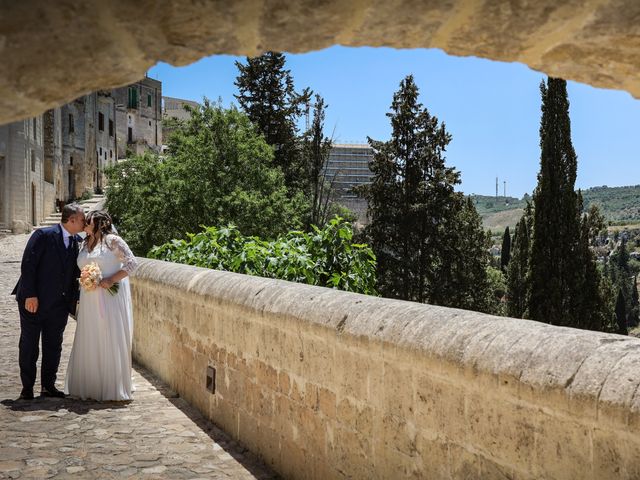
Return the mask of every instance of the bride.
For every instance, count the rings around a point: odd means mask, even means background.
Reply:
[[[135,257],[123,239],[114,233],[110,216],[105,211],[92,211],[87,214],[85,230],[87,236],[80,250],[77,261],[80,269],[93,262],[97,264],[102,274],[102,279],[95,290],[81,289],[76,331],[66,376],[65,393],[83,399],[114,401],[132,400],[131,357],[132,333],[133,328],[131,297],[128,276],[137,266]],[[118,284],[117,293],[111,293],[115,284]]]

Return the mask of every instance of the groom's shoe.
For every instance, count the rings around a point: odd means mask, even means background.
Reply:
[[[23,388],[20,395],[19,399],[24,400],[33,400],[34,396],[33,389]]]
[[[44,387],[41,392],[41,396],[46,397],[53,397],[64,398],[65,396],[64,392],[63,392],[59,390],[54,386],[49,386],[51,387]]]

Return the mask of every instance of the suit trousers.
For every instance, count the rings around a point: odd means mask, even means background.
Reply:
[[[68,310],[64,301],[60,301],[58,305],[45,311],[38,310],[35,314],[30,313],[24,309],[24,299],[19,304],[21,331],[19,343],[19,365],[22,384],[24,389],[33,389],[35,383],[37,371],[36,365],[39,355],[39,349],[40,337],[42,337],[41,387],[47,389],[55,386],[56,377],[61,355],[64,330],[68,319]]]

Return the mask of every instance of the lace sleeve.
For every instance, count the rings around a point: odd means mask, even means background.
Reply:
[[[114,253],[123,264],[123,269],[129,274],[133,272],[137,266],[138,263],[134,255],[124,240],[120,237],[116,235],[108,235],[105,239],[106,244],[109,249],[114,252]]]

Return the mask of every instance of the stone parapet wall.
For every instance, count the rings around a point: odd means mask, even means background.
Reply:
[[[640,479],[640,339],[555,327],[530,321],[495,317],[473,312],[365,296],[316,287],[144,259],[132,280],[134,308],[134,358],[160,376],[178,393],[287,478],[330,479],[334,478],[523,479]],[[216,368],[215,395],[206,390],[207,366]]]

